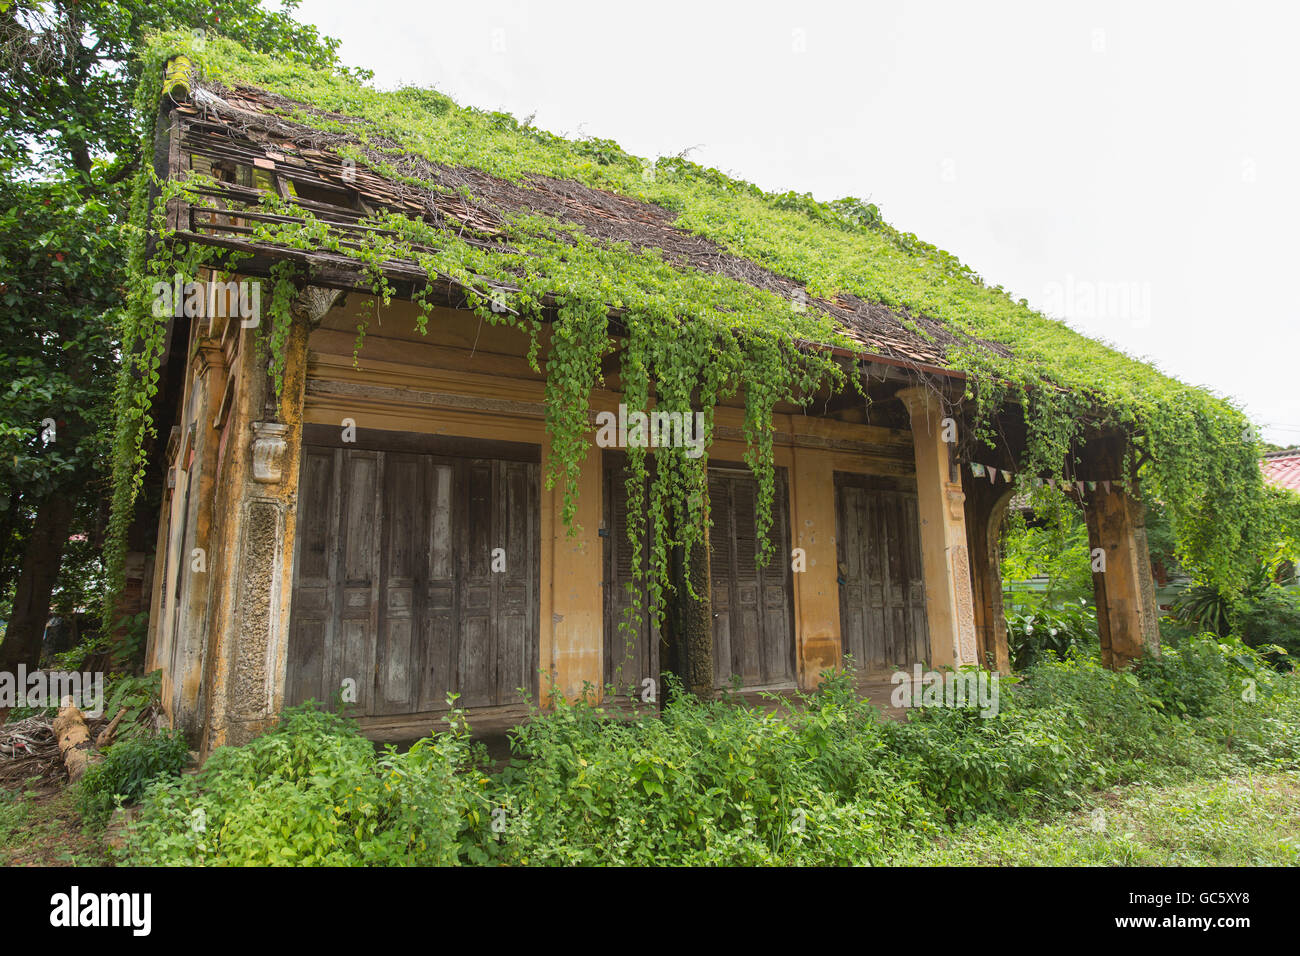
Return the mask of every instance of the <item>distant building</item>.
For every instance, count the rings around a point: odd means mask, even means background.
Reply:
[[[1300,446],[1266,454],[1261,461],[1261,468],[1266,482],[1274,486],[1300,493]]]

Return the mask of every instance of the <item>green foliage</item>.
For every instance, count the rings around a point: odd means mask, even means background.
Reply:
[[[95,157],[108,156],[125,163],[133,162],[132,96],[141,73],[136,54],[143,36],[156,30],[182,30],[197,44],[215,30],[252,48],[273,52],[278,58],[322,69],[337,68],[337,40],[320,35],[316,27],[292,19],[300,0],[289,0],[271,12],[258,0],[102,0],[96,3],[23,3],[0,10],[7,46],[0,65],[5,91],[4,135],[31,145],[43,169],[73,166],[86,173]]]
[[[933,809],[925,805],[915,781],[891,778],[883,728],[872,719],[872,709],[854,697],[849,676],[830,679],[802,712],[783,717],[724,702],[699,703],[688,695],[673,693],[662,717],[610,723],[590,702],[564,703],[515,731],[514,748],[521,759],[503,775],[512,810],[501,838],[505,860],[533,864],[695,864],[844,863],[879,853],[893,833],[909,825],[925,831]]]
[[[1178,596],[1175,601],[1172,616],[1175,621],[1185,624],[1197,626],[1217,635],[1228,635],[1230,628],[1230,621],[1233,599],[1223,594],[1218,587],[1206,584],[1191,585]]]
[[[31,181],[11,162],[0,157],[0,339],[7,380],[0,387],[0,606],[7,602],[29,543],[63,553],[69,533],[96,538],[100,519],[95,499],[105,488],[103,431],[109,419],[108,387],[114,368],[113,339],[100,314],[116,293],[117,232],[110,208],[74,179],[63,175],[43,182]],[[80,598],[98,586],[93,546],[74,544],[79,560],[69,561],[57,583],[56,605],[63,611],[76,611]],[[37,514],[59,496],[75,501],[71,524],[58,540],[33,541]]]
[[[1008,646],[1013,667],[1017,670],[1024,670],[1046,656],[1065,661],[1073,652],[1094,653],[1098,647],[1096,610],[1083,599],[1067,602],[1057,608],[1043,605],[1034,610],[1007,614]]]
[[[312,69],[300,61],[260,55],[220,37],[208,37],[200,50],[186,33],[156,37],[144,60],[138,113],[148,119],[162,63],[175,54],[189,55],[209,83],[261,85],[320,109],[288,109],[291,119],[329,132],[345,131],[336,114],[363,118],[345,128],[360,140],[344,149],[360,164],[431,191],[443,188],[392,165],[393,152],[407,152],[526,184],[529,175],[555,176],[660,204],[676,215],[675,225],[804,284],[813,295],[853,294],[937,318],[960,335],[1010,344],[1015,360],[973,346],[955,348],[951,361],[970,374],[982,436],[1004,399],[1022,401],[1029,419],[1030,453],[1025,473],[1058,474],[1086,415],[1137,433],[1137,449],[1151,456],[1151,485],[1171,500],[1182,549],[1228,587],[1234,587],[1232,556],[1251,542],[1260,507],[1260,481],[1245,420],[1238,410],[1198,389],[1187,388],[1014,302],[948,254],[884,223],[876,207],[851,198],[827,204],[797,193],[771,194],[677,157],[648,164],[604,140],[567,141],[506,116],[457,106],[438,93],[408,89],[381,93],[348,76]],[[747,455],[760,487],[758,518],[764,560],[773,484],[771,413],[777,402],[806,403],[820,387],[842,388],[848,379],[834,358],[806,343],[852,347],[825,316],[739,282],[670,265],[654,250],[602,243],[546,217],[516,215],[508,223],[509,243],[487,248],[397,214],[376,216],[366,223],[380,227],[360,248],[344,247],[297,205],[269,195],[261,201],[265,210],[305,218],[306,224],[270,223],[257,227],[253,241],[337,252],[360,260],[374,276],[377,301],[388,301],[380,267],[385,258],[417,261],[431,277],[450,277],[470,290],[470,304],[488,321],[513,323],[536,337],[543,295],[554,294],[560,309],[546,362],[551,455],[547,486],[562,485],[565,523],[572,529],[578,468],[589,442],[587,404],[613,333],[618,339],[624,395],[630,408],[706,412],[729,395],[745,395]],[[674,546],[690,546],[707,524],[706,461],[659,450],[652,478],[645,466],[645,449],[633,448],[628,476],[635,577],[646,570],[652,606],[669,584],[667,555]],[[117,452],[115,511],[130,507],[139,470],[138,449],[153,427],[142,419],[156,372],[156,330],[136,319],[144,346],[130,366],[118,412],[126,419]],[[485,281],[515,288],[504,313],[491,311]],[[639,490],[644,480],[653,482],[650,513],[641,514]],[[131,270],[139,285],[156,266],[137,260]],[[606,329],[607,309],[621,310],[620,327]],[[648,526],[652,545],[643,564],[639,541]],[[1214,500],[1214,521],[1190,502]],[[148,224],[150,211],[139,208],[134,221]],[[153,128],[142,122],[143,149]]]
[[[1266,649],[1280,667],[1293,667],[1292,657],[1300,652],[1300,589],[1294,584],[1284,585],[1278,582],[1293,550],[1283,545],[1267,559],[1254,562],[1248,571],[1244,588],[1236,594],[1227,593],[1222,588],[1203,582],[1189,586],[1177,599],[1173,614],[1174,620],[1184,625],[1198,627],[1221,637],[1236,636],[1253,648]]]
[[[1241,679],[1258,679],[1260,675],[1256,660],[1240,641],[1220,638],[1213,634],[1201,634],[1161,647],[1161,655],[1148,657],[1139,662],[1138,673],[1152,697],[1163,707],[1182,715],[1202,717],[1224,699],[1214,691],[1225,685]]]
[[[1001,544],[1001,574],[1006,589],[1008,606],[1017,610],[1022,606],[1030,610],[1091,598],[1093,593],[1090,548],[1087,530],[1078,505],[1060,492],[1045,486],[1031,491],[1032,514],[1017,510],[1009,511],[1003,525]],[[1046,587],[1040,591],[1015,586],[1034,578],[1046,578]]]
[[[156,784],[145,803],[129,860],[156,864],[295,865],[441,865],[457,860],[462,834],[473,834],[487,818],[483,787],[488,781],[474,769],[479,757],[461,729],[420,741],[405,754],[377,753],[351,721],[308,704],[285,712],[276,728],[242,748],[224,747],[214,753],[198,774]]]
[[[154,781],[179,774],[188,762],[188,746],[183,735],[176,731],[164,731],[155,736],[126,737],[106,749],[103,761],[90,766],[78,785],[78,803],[84,820],[94,826],[103,825],[117,805],[134,803],[142,797],[147,786]]]
[[[133,103],[144,66],[138,54],[146,32],[181,29],[198,45],[214,29],[282,59],[322,70],[338,69],[337,40],[321,36],[316,27],[292,20],[299,0],[289,0],[270,11],[258,0],[102,0],[92,3],[5,3],[0,10],[0,288],[0,348],[7,375],[0,393],[0,618],[7,619],[23,551],[41,548],[40,560],[60,566],[53,597],[55,610],[67,614],[93,603],[103,593],[103,509],[116,459],[111,438],[122,410],[112,393],[119,354],[137,352],[139,327],[123,316],[124,250],[146,220],[131,217],[130,197],[137,171],[151,167],[152,143],[143,148],[143,128],[153,129],[159,89],[155,84],[150,110]],[[71,526],[42,535],[35,532],[36,518],[51,500],[73,503]],[[120,534],[132,515],[128,501],[124,515],[116,518],[109,559],[120,578]],[[129,361],[141,391],[156,387],[156,367]],[[134,405],[125,426],[142,442],[151,436],[136,420],[151,409]],[[48,595],[31,593],[15,604],[41,615]],[[149,328],[142,347],[147,356],[156,356],[159,333]],[[56,440],[43,440],[45,419],[56,422]]]
[[[1292,668],[1300,658],[1300,587],[1294,585],[1289,587],[1270,587],[1254,601],[1241,603],[1235,608],[1233,630],[1247,646],[1261,650],[1281,668]]]
[[[984,866],[1165,866],[1296,866],[1300,861],[1300,779],[1294,771],[1274,774],[1247,772],[1235,777],[1162,786],[1136,786],[1105,798],[1090,809],[1045,820],[983,820],[962,829],[942,844],[907,849],[889,861],[893,865]]]
[[[956,833],[952,827],[988,817],[1007,820],[1084,804],[1094,790],[1137,781],[1167,784],[1203,775],[1300,768],[1300,679],[1274,673],[1245,645],[1201,639],[1134,672],[1114,673],[1087,659],[1042,660],[1018,682],[1003,680],[996,716],[961,707],[914,710],[906,722],[884,721],[858,695],[852,671],[834,672],[787,713],[771,713],[733,701],[707,701],[673,692],[662,714],[616,719],[590,700],[554,701],[513,733],[510,765],[490,772],[469,743],[461,716],[453,710],[453,730],[419,741],[408,753],[376,752],[347,719],[308,708],[288,711],[278,728],[243,747],[218,749],[198,776],[157,783],[146,796],[125,856],[129,862],[155,864],[403,864],[440,863],[544,865],[855,864],[885,862]]]
[[[162,671],[156,670],[144,675],[120,675],[110,681],[106,694],[106,700],[103,710],[108,719],[114,719],[120,710],[125,709],[125,713],[116,733],[118,741],[146,735],[150,731],[137,720],[152,706],[156,706],[160,698]]]

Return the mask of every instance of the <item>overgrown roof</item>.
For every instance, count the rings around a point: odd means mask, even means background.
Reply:
[[[324,178],[342,186],[342,160],[355,160],[362,192],[383,206],[396,196],[404,210],[491,238],[509,234],[509,217],[522,213],[574,225],[599,243],[626,243],[631,251],[659,250],[674,265],[732,279],[829,312],[848,335],[872,353],[957,369],[971,368],[973,354],[1002,368],[1013,355],[1015,368],[1030,368],[1045,380],[1122,404],[1138,393],[1175,383],[1154,369],[1029,308],[998,287],[991,287],[953,256],[885,223],[875,205],[851,199],[820,203],[807,194],[769,192],[677,157],[643,160],[602,139],[567,140],[503,114],[459,106],[442,94],[419,87],[380,92],[349,76],[339,76],[252,52],[221,38],[210,39],[199,52],[181,34],[154,41],[159,56],[185,52],[196,66],[200,101],[256,138],[319,167]],[[225,112],[206,92],[247,113]]]
[[[356,187],[367,205],[348,228],[323,229],[308,201],[262,196],[265,217],[248,241],[361,258],[372,271],[391,266],[398,252],[451,282],[512,288],[519,308],[535,307],[543,294],[570,307],[599,303],[683,336],[699,325],[746,339],[748,350],[779,352],[812,341],[927,370],[947,369],[967,375],[968,391],[985,419],[1009,397],[1023,404],[1028,428],[1028,474],[1068,471],[1087,417],[1130,433],[1173,517],[1191,561],[1232,575],[1225,563],[1255,535],[1261,497],[1253,431],[1237,407],[1203,389],[1190,387],[1013,299],[945,252],[885,223],[876,206],[853,198],[821,203],[806,194],[772,193],[678,157],[642,161],[605,139],[567,140],[503,114],[459,106],[438,92],[414,88],[382,92],[351,76],[319,71],[289,60],[255,54],[224,38],[209,37],[199,50],[188,33],[153,39],[144,74],[156,98],[164,62],[180,54],[192,61],[191,103],[211,124],[205,135],[248,137],[272,163],[298,164],[329,187]],[[660,363],[653,388],[687,394]],[[746,392],[768,388],[761,376],[737,374]],[[1215,521],[1198,514],[1201,499],[1215,502]],[[798,389],[791,376],[767,390]]]
[[[339,210],[308,204],[314,214],[347,231],[367,211],[386,210],[420,218],[490,248],[510,245],[510,219],[519,215],[548,216],[603,244],[622,244],[639,253],[651,251],[674,266],[737,281],[831,316],[857,352],[925,370],[950,369],[946,350],[964,341],[1006,355],[1009,351],[992,342],[976,342],[929,317],[843,292],[828,298],[811,295],[803,284],[676,225],[673,213],[659,204],[574,180],[529,172],[512,181],[471,167],[451,165],[405,151],[403,145],[378,131],[330,131],[285,117],[357,123],[267,90],[244,85],[233,88],[197,77],[181,111],[193,117],[186,125],[185,151],[218,162],[223,159],[259,163],[263,168],[276,169],[292,181],[356,196],[365,207],[354,215],[339,217]],[[216,213],[198,217],[194,228],[207,236],[226,232]],[[353,156],[363,154],[367,164],[358,167]]]

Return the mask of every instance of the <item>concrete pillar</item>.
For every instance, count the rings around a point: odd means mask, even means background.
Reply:
[[[1003,599],[999,549],[1001,531],[1015,488],[1001,481],[994,487],[987,478],[975,476],[963,469],[963,487],[966,493],[966,521],[972,576],[978,656],[981,665],[1005,673],[1010,671],[1009,649]]]
[[[972,584],[965,523],[965,498],[954,452],[956,441],[944,441],[955,436],[955,427],[945,430],[943,402],[934,391],[915,385],[896,393],[908,410],[913,434],[922,556],[932,665],[942,667],[977,663]]]
[[[243,744],[274,724],[283,705],[292,589],[298,480],[309,324],[296,318],[287,337],[282,391],[277,399],[267,371],[266,356],[256,345],[254,330],[242,330],[236,403],[226,428],[232,428],[220,499],[216,502],[224,523],[218,554],[209,554],[210,568],[222,579],[220,606],[214,607],[211,627],[206,750],[225,744]]]
[[[562,519],[564,492],[561,481],[542,493],[541,531],[543,543],[540,657],[545,670],[538,688],[544,703],[554,686],[566,699],[580,699],[587,685],[600,694],[603,674],[603,639],[602,548],[599,533],[603,517],[601,449],[592,442],[580,472],[575,523],[581,530],[571,536]],[[542,447],[542,474],[547,474],[551,453],[549,432]]]
[[[183,424],[182,448],[186,461],[178,463],[191,499],[185,522],[189,531],[181,552],[174,557],[183,580],[183,600],[172,641],[171,657],[165,664],[172,679],[171,715],[173,727],[182,730],[192,742],[200,739],[203,723],[201,686],[207,645],[212,577],[208,570],[212,557],[213,496],[221,434],[213,424],[225,381],[225,361],[218,343],[201,337],[192,362],[192,378],[186,400],[186,412]]]
[[[804,549],[807,569],[793,575],[798,613],[796,630],[799,685],[804,690],[816,689],[823,672],[841,666],[843,653],[841,638],[836,534],[835,457],[826,450],[795,447],[793,453],[790,487],[791,507],[792,547]]]
[[[679,663],[680,676],[687,691],[702,699],[708,699],[713,695],[715,674],[712,590],[711,540],[709,527],[705,526],[690,552],[689,567],[681,577],[678,599],[681,603],[681,632],[678,636]]]
[[[1158,614],[1144,522],[1145,510],[1134,489],[1130,496],[1116,482],[1108,488],[1100,482],[1084,496],[1085,514],[1093,560],[1093,579],[1103,664],[1111,669],[1120,670],[1142,655],[1159,652]]]

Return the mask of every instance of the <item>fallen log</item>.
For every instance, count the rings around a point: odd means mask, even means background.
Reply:
[[[89,764],[92,745],[89,729],[83,715],[70,698],[65,698],[62,706],[52,725],[52,729],[71,782],[76,782],[84,773]]]

